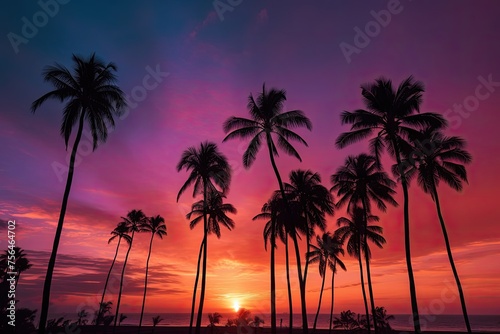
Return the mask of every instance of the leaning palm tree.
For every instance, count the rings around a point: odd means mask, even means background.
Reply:
[[[336,173],[331,176],[331,182],[334,184],[330,191],[337,191],[337,195],[339,199],[336,206],[341,207],[347,203],[347,211],[352,212],[353,208],[360,207],[363,211],[365,221],[371,210],[371,201],[375,202],[379,210],[386,212],[387,207],[386,202],[394,206],[398,205],[392,196],[396,193],[393,188],[397,185],[380,167],[376,160],[376,157],[365,154],[360,155],[347,157],[344,164],[337,169]],[[368,286],[375,333],[379,331],[376,323],[377,319],[373,316],[375,311],[375,306],[370,271],[370,263],[367,257],[366,262]],[[365,240],[362,242],[367,245],[366,234],[364,234]],[[369,252],[365,252],[365,257],[368,253]]]
[[[132,247],[135,233],[140,231],[146,220],[146,217],[142,210],[131,210],[127,215],[127,217],[121,217],[126,225],[129,233],[131,232],[129,247],[128,247],[122,269],[119,291],[114,319],[113,329],[113,333],[115,332],[117,324],[119,317],[119,311],[122,293],[124,276],[127,263],[130,251]]]
[[[300,156],[294,147],[290,144],[289,140],[295,140],[307,146],[307,142],[289,128],[305,127],[311,131],[312,124],[302,111],[298,110],[283,112],[283,106],[286,99],[286,91],[272,88],[267,91],[264,84],[261,92],[256,99],[250,93],[247,106],[251,119],[233,116],[226,120],[223,126],[226,136],[223,141],[236,138],[245,139],[251,138],[249,145],[243,155],[243,164],[245,168],[249,168],[255,160],[263,140],[267,147],[272,167],[276,176],[282,196],[286,202],[284,187],[279,171],[275,162],[275,156],[278,156],[278,150],[275,143],[274,136],[278,146],[286,153],[295,157],[301,161]],[[276,304],[274,271],[271,267],[270,289],[271,293],[271,328],[272,334],[276,334]],[[305,292],[301,284],[301,298],[303,329],[307,334],[307,314],[305,302]],[[302,274],[299,261],[298,264],[299,281],[302,282]]]
[[[291,183],[285,183],[285,191],[290,199],[298,202],[302,211],[302,214],[305,220],[306,227],[306,254],[311,251],[311,244],[310,242],[314,235],[315,228],[317,227],[323,232],[326,227],[326,223],[325,214],[334,215],[334,208],[333,197],[329,191],[321,183],[321,178],[318,173],[314,173],[310,170],[302,170],[298,169],[290,172],[289,178]],[[305,292],[309,261],[305,258],[304,272],[302,282],[303,290]],[[315,318],[315,323],[318,321]]]
[[[67,149],[73,126],[78,123],[78,129],[72,149],[66,184],[57,227],[44,285],[40,318],[39,333],[44,334],[47,320],[49,306],[51,283],[65,216],[69,195],[73,178],[76,155],[86,121],[90,127],[93,140],[94,151],[100,142],[105,142],[108,134],[108,126],[114,127],[114,116],[120,116],[126,106],[126,102],[124,94],[119,87],[115,85],[116,79],[115,73],[117,67],[112,63],[105,64],[93,54],[86,59],[73,55],[74,68],[72,73],[65,67],[59,64],[46,67],[43,72],[44,80],[52,84],[55,89],[45,94],[33,102],[30,110],[34,112],[49,99],[55,99],[62,102],[67,101],[63,111],[63,116],[60,131],[64,138]]]
[[[350,214],[350,219],[345,217],[340,217],[337,221],[338,226],[341,226],[335,232],[343,244],[347,239],[347,248],[348,254],[358,259],[360,270],[361,285],[365,308],[368,333],[370,330],[370,319],[363,275],[362,254],[365,253],[365,258],[370,259],[370,252],[367,243],[368,240],[374,242],[380,249],[385,242],[385,240],[380,234],[382,230],[381,226],[368,225],[369,222],[375,221],[379,221],[379,217],[372,215],[365,216],[364,209],[355,207]]]
[[[465,299],[457,270],[454,262],[451,248],[438,196],[437,188],[441,180],[455,190],[461,191],[463,187],[462,181],[467,182],[467,173],[463,164],[471,163],[472,157],[464,148],[466,143],[462,138],[454,136],[450,137],[445,136],[440,132],[432,128],[424,129],[421,134],[413,140],[414,148],[410,153],[409,156],[402,161],[404,175],[410,179],[416,174],[419,186],[423,189],[424,192],[430,194],[435,204],[445,242],[448,257],[457,286],[459,294],[464,318],[468,333],[472,333],[466,307]],[[399,173],[399,168],[393,168],[394,173]]]
[[[342,148],[352,143],[360,141],[370,137],[375,133],[375,137],[370,140],[370,147],[378,162],[384,148],[395,158],[397,164],[401,166],[402,153],[409,144],[405,141],[423,127],[430,126],[441,128],[447,124],[446,120],[439,114],[431,113],[419,113],[424,89],[422,83],[416,81],[410,76],[400,84],[395,91],[391,81],[383,78],[377,79],[375,83],[362,86],[362,94],[367,110],[361,109],[350,112],[345,110],[341,115],[342,124],[351,124],[351,131],[343,133],[336,140],[337,147]],[[417,301],[416,291],[411,260],[409,207],[408,184],[406,177],[401,177],[404,201],[404,230],[405,250],[414,327],[416,333],[421,333],[421,329]]]
[[[140,333],[141,329],[144,312],[145,303],[146,297],[148,277],[149,262],[152,249],[152,245],[154,237],[157,236],[161,239],[167,235],[167,231],[164,218],[159,215],[151,217],[148,217],[145,223],[141,227],[140,232],[147,232],[151,233],[148,255],[146,263],[146,270],[144,288],[143,300],[142,305],[138,332]]]
[[[321,307],[322,297],[325,283],[327,266],[331,269],[334,275],[336,263],[344,270],[346,270],[345,266],[338,256],[340,254],[344,255],[344,251],[342,248],[342,244],[338,238],[334,238],[328,231],[321,236],[323,237],[317,236],[316,239],[317,245],[310,245],[311,249],[307,254],[307,259],[309,263],[318,263],[319,273],[322,278],[322,283],[321,285],[318,306],[314,321],[313,330],[316,330],[317,321]]]
[[[131,238],[129,234],[128,236],[129,228],[125,222],[120,222],[111,233],[112,237],[108,240],[108,244],[115,239],[118,238],[118,241],[114,257],[107,275],[101,299],[99,305],[104,305],[104,300],[107,287],[112,270],[116,261],[121,241],[123,238],[130,246]],[[102,312],[98,313],[101,314]]]
[[[329,334],[331,334],[333,321],[334,307],[334,291],[335,283],[334,279],[337,272],[337,263],[338,257],[332,257],[334,256],[330,257],[330,261],[333,261],[333,263],[328,265],[332,272],[331,289],[331,302],[330,309],[329,330]],[[337,232],[334,232],[332,236],[331,234],[332,241],[334,244],[338,244],[342,245],[342,243],[338,236]],[[342,270],[346,271],[345,264]],[[342,254],[344,254],[342,247]]]
[[[202,142],[199,148],[191,147],[184,151],[177,166],[177,171],[184,169],[190,172],[187,180],[180,189],[177,198],[177,202],[183,192],[190,186],[194,184],[193,197],[200,193],[203,195],[203,205],[206,212],[208,204],[208,196],[210,191],[214,192],[218,191],[216,186],[220,188],[223,193],[228,190],[231,178],[231,170],[226,157],[219,151],[215,143],[207,142]],[[196,324],[196,334],[200,333],[206,285],[206,280],[207,240],[209,229],[207,213],[203,212],[203,219],[204,223],[203,250],[202,277],[199,307]],[[191,319],[189,333],[192,331],[192,321],[194,314],[192,306]]]

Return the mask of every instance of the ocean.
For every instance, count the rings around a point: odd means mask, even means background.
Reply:
[[[427,331],[461,331],[466,332],[466,328],[462,315],[427,315],[421,314],[421,322],[422,330]],[[152,318],[159,315],[164,319],[157,326],[189,326],[190,314],[184,313],[144,313],[143,325],[152,325]],[[470,315],[469,319],[471,323],[472,330],[475,332],[479,331],[483,332],[500,333],[500,315]],[[404,314],[394,315],[395,319],[390,321],[392,328],[401,332],[412,331],[413,327],[411,316]],[[128,325],[138,325],[140,314],[136,313],[126,314],[128,316],[122,323],[123,326]],[[319,314],[317,328],[328,328],[329,314]],[[288,314],[281,313],[277,315],[277,325],[279,328],[281,318],[283,327],[288,327]],[[223,327],[228,318],[234,318],[235,314],[222,314],[223,316],[219,325]],[[301,316],[297,312],[294,316],[294,327],[300,327],[301,323]],[[265,320],[264,327],[269,327],[270,315],[256,314]],[[57,316],[65,316],[65,319],[71,319],[76,320],[74,314],[61,314]],[[314,314],[309,314],[308,318],[311,329],[314,321]],[[204,316],[202,324],[204,326],[208,325],[208,316]]]

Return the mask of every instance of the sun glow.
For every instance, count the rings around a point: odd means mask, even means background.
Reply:
[[[233,308],[236,313],[240,308],[239,302],[238,301],[234,301],[233,304]]]

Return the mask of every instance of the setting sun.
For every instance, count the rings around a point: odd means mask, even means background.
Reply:
[[[234,301],[233,305],[233,309],[235,310],[236,313],[240,308],[240,306],[238,301]]]

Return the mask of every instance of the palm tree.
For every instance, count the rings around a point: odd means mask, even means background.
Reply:
[[[463,187],[462,181],[467,182],[467,173],[463,164],[471,163],[472,157],[464,148],[466,143],[462,138],[454,136],[450,137],[445,136],[440,132],[432,128],[427,128],[413,141],[414,149],[402,162],[404,175],[410,180],[416,173],[419,186],[423,189],[424,192],[430,194],[435,204],[445,242],[448,257],[457,286],[459,294],[464,318],[468,333],[472,333],[466,307],[465,299],[457,270],[454,262],[451,248],[438,196],[437,188],[441,180],[457,191],[461,191]],[[397,173],[399,169],[393,167],[393,171]],[[430,143],[429,147],[424,146],[425,142]]]
[[[151,233],[148,255],[146,263],[146,269],[144,289],[143,300],[142,304],[141,313],[138,332],[140,333],[141,329],[146,297],[148,276],[149,264],[150,257],[152,249],[152,245],[154,237],[157,236],[161,239],[168,234],[167,232],[164,218],[159,215],[147,218],[146,222],[141,226],[141,232],[147,232]]]
[[[121,324],[124,320],[128,318],[128,316],[122,313],[121,312],[119,319],[119,326],[121,326]]]
[[[269,240],[271,246],[270,257],[272,276],[274,277],[275,250],[277,248],[276,239],[276,235],[285,245],[285,252],[286,272],[289,307],[289,333],[291,334],[293,330],[293,308],[291,288],[289,262],[289,249],[288,245],[289,229],[290,224],[285,214],[286,210],[284,202],[281,197],[278,190],[271,199],[262,206],[261,213],[255,216],[252,220],[262,219],[266,219],[267,221],[263,231],[265,249],[267,250],[267,241]]]
[[[4,277],[7,272],[13,272],[17,273],[15,277],[15,288],[20,280],[21,273],[31,268],[32,266],[23,249],[17,246],[8,249],[0,255],[0,278]],[[8,263],[14,263],[14,268],[12,269]]]
[[[378,318],[377,319],[377,322],[382,333],[392,333],[392,329],[389,322],[390,320],[394,320],[396,318],[392,315],[387,315],[387,310],[383,307],[376,307],[374,317]]]
[[[430,126],[437,128],[443,128],[447,122],[441,115],[433,113],[419,113],[424,89],[421,82],[415,82],[411,75],[399,85],[398,90],[394,90],[391,81],[383,78],[377,79],[374,84],[362,85],[362,94],[367,110],[361,109],[350,112],[345,110],[341,115],[342,124],[351,124],[351,131],[343,133],[336,140],[337,147],[342,148],[352,143],[360,141],[369,137],[376,132],[376,136],[370,140],[370,147],[378,162],[383,149],[387,149],[391,156],[395,157],[397,163],[400,167],[402,158],[401,154],[409,144],[405,141],[423,127]],[[420,321],[419,317],[415,284],[411,261],[408,180],[402,176],[401,181],[404,200],[404,230],[405,250],[414,327],[416,333],[421,333]]]
[[[101,299],[99,305],[104,305],[104,300],[106,291],[110,276],[116,260],[118,253],[121,241],[123,238],[129,246],[132,238],[128,234],[129,228],[125,222],[120,222],[111,233],[112,237],[108,240],[108,244],[115,239],[118,238],[118,241],[114,257],[109,270],[107,276]]]
[[[273,137],[276,137],[278,147],[286,153],[295,157],[301,161],[300,155],[290,143],[289,140],[295,140],[307,146],[307,142],[289,128],[305,127],[310,130],[312,129],[312,124],[302,111],[298,110],[283,112],[283,106],[286,99],[286,91],[272,88],[266,92],[265,83],[261,92],[255,100],[252,94],[249,95],[247,107],[251,117],[250,119],[239,117],[230,117],[225,121],[223,126],[225,133],[228,133],[223,141],[236,138],[245,139],[251,138],[249,145],[243,155],[243,164],[245,168],[249,168],[255,160],[263,140],[264,140],[267,146],[271,164],[278,182],[281,194],[287,204],[283,183],[274,158],[278,153]],[[271,299],[271,326],[272,334],[276,334],[276,309],[275,290],[274,263],[271,263],[271,277],[270,281]],[[301,298],[302,315],[304,333],[307,333],[307,314],[305,302],[305,298]],[[297,262],[298,267],[299,281],[302,282],[302,273],[300,267],[300,262]],[[301,291],[301,297],[305,294],[305,291]],[[301,290],[305,289],[301,285]]]
[[[74,165],[85,122],[86,119],[92,134],[94,151],[100,142],[106,142],[108,126],[114,127],[114,121],[113,116],[120,116],[126,106],[124,94],[120,88],[115,85],[116,79],[115,73],[117,67],[112,63],[105,64],[93,54],[86,59],[73,55],[74,68],[73,73],[62,65],[56,64],[45,68],[43,72],[44,80],[52,84],[55,89],[43,95],[32,103],[31,109],[33,113],[45,102],[50,99],[54,99],[67,102],[63,111],[63,118],[60,129],[60,134],[64,136],[66,148],[74,125],[78,122],[78,128],[72,150],[69,166],[68,175],[52,250],[45,279],[39,329],[39,334],[44,334],[48,313],[51,283],[61,234],[74,172]]]
[[[331,289],[331,302],[330,309],[329,330],[329,334],[331,333],[332,329],[333,320],[334,308],[334,285],[335,287],[334,281],[335,275],[337,272],[337,263],[338,257],[330,257],[330,261],[334,260],[333,261],[333,263],[328,265],[332,272]],[[336,232],[331,236],[331,238],[333,243],[335,244],[342,245],[342,243],[338,236]],[[345,271],[347,270],[345,266],[341,268]],[[343,249],[339,248],[342,249],[342,254],[344,254]]]
[[[314,321],[313,330],[316,330],[317,321],[321,307],[322,297],[325,283],[327,266],[331,269],[334,275],[336,263],[344,270],[346,270],[345,266],[338,256],[340,254],[344,255],[344,250],[342,249],[342,245],[337,238],[334,238],[329,232],[322,234],[322,237],[317,236],[316,239],[317,245],[310,245],[311,249],[307,254],[307,259],[309,263],[318,263],[319,273],[322,278],[322,282],[320,292],[318,306]],[[333,291],[333,284],[332,289]]]
[[[221,320],[222,316],[220,313],[216,312],[212,313],[209,313],[208,316],[210,325],[209,323],[209,326],[213,328],[214,327],[218,324],[220,323],[220,318]]]
[[[202,142],[199,149],[191,147],[184,151],[177,166],[177,171],[184,169],[191,172],[187,180],[180,189],[177,198],[177,202],[183,192],[194,183],[193,197],[200,192],[203,194],[203,203],[205,210],[208,205],[207,198],[209,190],[217,191],[216,186],[220,187],[223,193],[229,188],[231,177],[231,170],[226,157],[218,151],[216,143]],[[202,283],[200,297],[200,301],[196,325],[196,334],[200,334],[206,283],[207,238],[209,229],[207,215],[205,212],[203,215],[204,224],[203,251],[202,276]],[[190,325],[189,333],[191,333],[192,325]],[[193,311],[190,317],[193,318]]]
[[[310,240],[313,236],[315,227],[317,227],[323,232],[326,227],[326,223],[325,214],[334,215],[334,208],[333,197],[329,191],[321,184],[321,179],[320,175],[309,170],[306,171],[298,169],[291,172],[289,177],[291,182],[285,184],[285,191],[291,200],[295,200],[300,203],[306,223],[309,227],[306,231],[306,253],[311,251]],[[305,259],[304,272],[302,285],[306,286],[306,282],[309,262]],[[313,233],[309,233],[311,230]]]
[[[365,221],[371,210],[371,201],[374,201],[379,209],[385,212],[387,208],[385,203],[387,202],[394,206],[398,205],[393,196],[395,193],[394,188],[397,184],[391,180],[387,174],[381,170],[381,166],[377,164],[376,157],[365,154],[361,154],[356,156],[348,156],[344,164],[338,168],[336,173],[331,176],[331,181],[333,184],[331,191],[337,191],[337,195],[340,199],[336,205],[340,207],[347,203],[347,211],[352,212],[353,208],[358,207],[362,208]],[[370,261],[366,258],[367,275],[372,314],[373,315],[375,310],[375,306],[370,271]],[[375,317],[373,317],[375,334],[378,330]],[[365,240],[362,242],[367,245],[366,234],[364,234]],[[365,252],[365,257],[368,253],[369,252]]]
[[[345,311],[340,312],[340,318],[336,317],[334,321],[333,320],[334,326],[334,328],[341,328],[345,330],[351,330],[360,328],[359,320],[358,322],[355,318],[356,314],[356,313],[353,312],[349,310]]]
[[[106,324],[106,318],[110,316],[112,320],[114,318],[111,314],[112,303],[113,302],[109,301],[107,302],[101,302],[99,305],[99,310],[96,310],[94,314],[94,318],[92,322],[92,323],[96,325],[100,325],[100,323]]]
[[[373,241],[377,246],[381,247],[385,240],[380,234],[382,231],[382,227],[367,224],[370,222],[379,220],[378,216],[369,215],[365,218],[365,211],[361,208],[354,208],[350,214],[351,218],[342,217],[337,220],[337,224],[340,226],[336,231],[337,235],[343,244],[347,239],[347,248],[348,254],[358,259],[360,270],[360,274],[362,291],[365,307],[367,326],[368,332],[370,332],[370,320],[364,282],[362,264],[362,253],[365,253],[365,257],[369,260],[370,256],[369,248],[365,240]]]
[[[132,247],[134,236],[136,232],[140,232],[141,228],[144,224],[146,220],[146,217],[142,210],[131,210],[127,215],[127,217],[121,217],[128,228],[128,232],[131,233],[129,247],[128,247],[123,266],[121,275],[119,292],[118,297],[114,319],[113,329],[113,333],[115,332],[118,319],[119,315],[119,311],[123,286],[124,275],[129,254]]]
[[[87,318],[88,314],[88,312],[83,309],[82,310],[78,312],[77,317],[78,315],[78,319],[76,323],[79,326],[86,325],[88,321],[86,318]]]
[[[155,328],[160,322],[164,320],[164,319],[160,317],[160,315],[157,316],[152,318],[153,326],[152,334],[153,332],[154,334]]]

